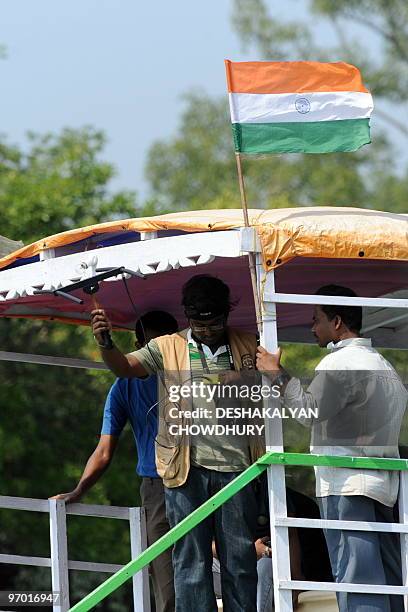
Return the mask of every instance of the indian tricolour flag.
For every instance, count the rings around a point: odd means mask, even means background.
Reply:
[[[232,62],[226,59],[226,67],[231,117],[236,152],[251,154],[294,152],[321,153],[340,151],[353,151],[370,142],[369,119],[374,106],[371,95],[364,86],[358,68],[346,63],[294,62]]]

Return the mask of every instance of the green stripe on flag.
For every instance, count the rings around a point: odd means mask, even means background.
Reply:
[[[235,149],[238,152],[250,154],[281,153],[319,153],[355,151],[362,146],[371,142],[370,137],[369,119],[354,119],[333,121],[305,122],[265,123],[232,124]]]

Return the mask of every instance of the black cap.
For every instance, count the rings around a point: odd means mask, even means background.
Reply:
[[[182,302],[186,317],[198,320],[205,321],[210,320],[221,315],[227,316],[231,309],[230,294],[229,288],[221,279],[208,275],[195,275],[183,286],[182,297]]]
[[[219,316],[227,314],[222,306],[212,301],[204,301],[198,302],[193,303],[189,303],[185,305],[185,314],[187,318],[192,319],[204,321],[210,320],[215,318]]]

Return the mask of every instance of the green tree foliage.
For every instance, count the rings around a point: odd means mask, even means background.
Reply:
[[[29,134],[29,151],[24,153],[17,147],[0,142],[0,197],[1,233],[10,238],[29,243],[42,237],[74,228],[116,218],[121,218],[135,215],[136,199],[132,192],[109,193],[108,184],[115,174],[113,166],[101,160],[100,156],[105,144],[104,134],[90,127],[80,130],[65,129],[58,135],[49,134],[45,135]]]
[[[237,175],[230,123],[226,100],[212,99],[203,92],[187,95],[178,133],[172,140],[154,143],[149,151],[146,172],[152,191],[152,200],[157,208],[163,211],[208,208],[237,208],[241,207],[237,179]],[[366,183],[363,176],[374,167],[379,171],[387,163],[381,146],[373,146],[371,152],[366,148],[353,155],[338,154],[324,155],[277,155],[252,158],[248,157],[243,161],[249,207],[260,208],[317,205],[371,205],[372,190]]]
[[[114,378],[110,373],[28,364],[1,362],[0,371],[0,440],[2,451],[0,455],[1,493],[5,495],[40,498],[71,490],[78,480],[87,458],[98,441],[103,406],[107,391]],[[79,130],[64,129],[60,134],[43,136],[31,135],[28,151],[0,142],[0,204],[1,234],[27,243],[54,233],[115,218],[125,218],[144,213],[136,208],[136,195],[130,192],[110,193],[109,182],[114,175],[114,168],[101,159],[105,140],[103,134],[91,128]],[[98,359],[97,351],[88,329],[49,322],[0,319],[0,343],[3,350]],[[126,523],[119,521],[73,517],[68,520],[70,558],[118,563],[127,562],[130,553]],[[134,472],[136,460],[132,434],[128,432],[120,443],[113,467],[86,497],[87,503],[108,503],[127,506],[139,504],[138,483]],[[47,517],[34,513],[4,511],[0,512],[2,553],[49,556],[49,530]],[[49,588],[49,570],[22,569],[17,566],[0,566],[0,583],[2,587]],[[74,572],[71,580],[73,600],[90,591],[103,577]],[[128,610],[127,603],[119,604],[123,594],[118,594],[118,609],[110,601],[104,609]]]
[[[405,0],[289,0],[296,20],[284,21],[276,16],[279,8],[276,2],[261,0],[234,0],[233,24],[243,43],[245,48],[255,48],[260,54],[262,59],[281,60],[293,60],[348,61],[358,66],[377,101],[381,99],[394,101],[405,104],[408,87],[407,67],[408,63],[408,8]],[[332,34],[330,43],[319,44],[319,28],[323,27]],[[403,122],[397,123],[396,118],[386,115],[402,132],[408,135],[408,131]],[[299,13],[306,16],[299,19]]]
[[[330,22],[337,34],[337,49],[352,59],[358,59],[369,81],[372,91],[375,96],[405,104],[408,90],[408,78],[407,74],[408,62],[408,4],[403,0],[342,0],[338,2],[334,0],[313,0],[312,7],[314,14]],[[375,36],[381,49],[381,54],[375,52],[367,53],[367,45],[363,42],[368,33]],[[364,38],[353,35],[347,35],[347,26],[350,22],[360,26],[359,31],[365,33]],[[393,120],[396,126],[408,136],[408,131],[405,125],[386,115],[387,120]]]

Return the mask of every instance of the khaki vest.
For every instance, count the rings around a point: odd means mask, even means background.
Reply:
[[[169,424],[188,424],[188,420],[184,416],[178,421],[169,417],[169,410],[175,406],[168,400],[168,395],[162,388],[160,394],[158,432],[155,448],[156,452],[156,465],[159,476],[163,479],[164,486],[171,488],[183,485],[187,481],[190,465],[190,449],[188,435],[175,438],[169,433]],[[181,385],[190,378],[190,365],[187,338],[187,329],[175,334],[162,336],[155,339],[163,356],[164,374],[167,390],[172,385]],[[256,357],[256,340],[255,335],[228,328],[228,337],[234,364],[236,370],[246,369],[248,364],[254,364]],[[250,455],[253,462],[263,455],[265,451],[264,441],[257,436],[250,439]],[[181,400],[179,406],[181,410],[190,410],[189,400]]]

